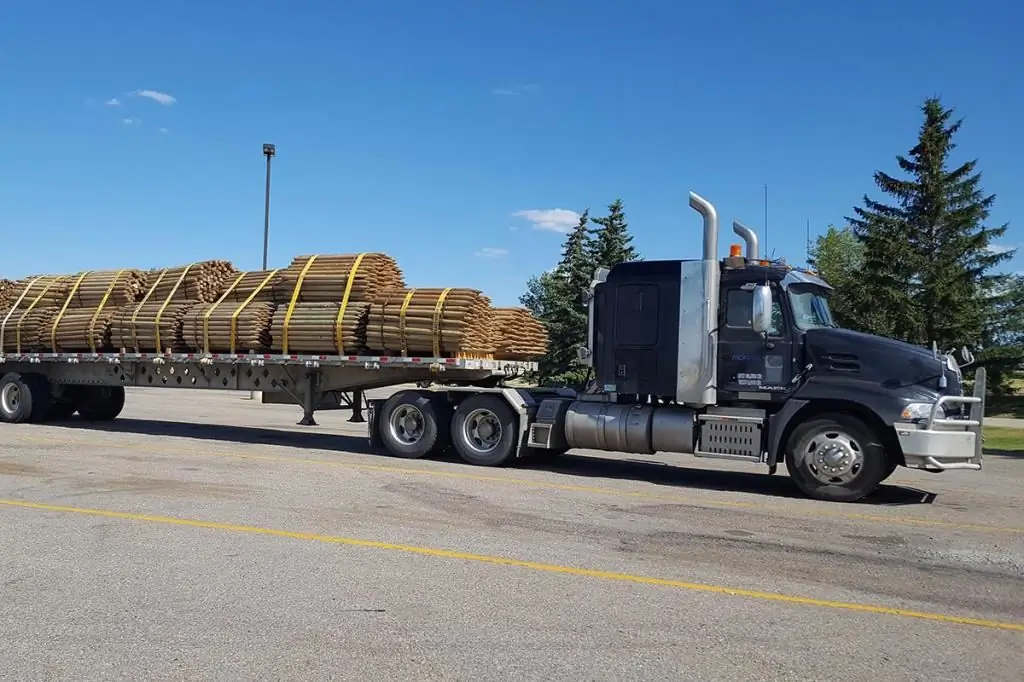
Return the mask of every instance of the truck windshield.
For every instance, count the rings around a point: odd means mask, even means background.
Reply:
[[[818,287],[803,287],[789,286],[788,295],[793,312],[795,325],[802,330],[823,327],[836,327],[828,303],[825,293]]]

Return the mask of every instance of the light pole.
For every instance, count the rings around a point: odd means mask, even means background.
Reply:
[[[269,220],[270,210],[271,161],[276,154],[276,148],[274,144],[263,143],[263,153],[266,158],[265,210],[263,252],[262,269],[267,271],[268,267]]]
[[[274,144],[264,143],[262,148],[266,161],[265,200],[263,245],[262,270],[266,271],[268,267],[269,225],[270,213],[271,164],[271,160],[276,154],[276,148]],[[250,390],[249,396],[249,400],[262,399],[262,391]]]

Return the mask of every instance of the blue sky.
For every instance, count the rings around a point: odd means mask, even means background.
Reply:
[[[794,262],[803,260],[806,220],[815,232],[843,219],[866,191],[875,195],[872,174],[878,167],[895,172],[894,156],[913,146],[923,98],[937,93],[965,119],[956,158],[979,157],[986,190],[998,195],[992,222],[1011,222],[1005,245],[1024,245],[1020,112],[1024,103],[1023,59],[1016,45],[1024,9],[1011,2],[865,1],[856,3],[595,1],[269,2],[88,3],[55,1],[7,3],[0,13],[0,221],[6,237],[0,276],[124,266],[151,267],[225,257],[245,269],[259,268],[262,251],[264,142],[276,143],[271,208],[271,266],[283,266],[297,253],[383,250],[397,257],[412,286],[473,286],[487,291],[499,305],[514,303],[529,276],[555,265],[561,245],[557,210],[599,212],[616,197],[623,198],[636,245],[646,258],[688,258],[700,255],[700,218],[685,206],[690,188],[715,202],[726,227],[739,218],[764,235],[764,184],[768,184],[768,248]],[[1024,270],[1024,250],[1008,268]]]

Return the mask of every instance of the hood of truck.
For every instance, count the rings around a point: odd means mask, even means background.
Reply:
[[[814,365],[811,371],[815,374],[853,376],[869,381],[876,381],[892,389],[915,386],[939,393],[959,394],[960,390],[958,375],[947,367],[946,358],[936,359],[931,350],[901,341],[840,328],[818,328],[805,331],[805,349],[808,361]],[[947,387],[943,390],[939,388],[939,376],[944,373],[947,379]]]

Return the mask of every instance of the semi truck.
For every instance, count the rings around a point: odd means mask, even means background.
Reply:
[[[369,443],[374,452],[405,458],[426,458],[451,449],[468,465],[504,466],[523,458],[552,458],[576,449],[647,455],[671,453],[765,465],[770,475],[783,463],[796,486],[810,498],[847,503],[866,497],[900,466],[936,473],[982,469],[982,430],[986,383],[984,367],[974,372],[972,395],[966,395],[962,367],[953,354],[837,327],[827,303],[832,288],[812,271],[760,258],[757,234],[738,222],[732,226],[745,245],[732,244],[725,258],[719,258],[719,219],[715,206],[691,191],[688,203],[702,218],[703,247],[700,259],[639,261],[598,268],[582,299],[588,310],[587,342],[577,353],[591,374],[586,388],[517,387],[513,380],[538,368],[534,362],[428,357],[183,353],[37,353],[0,355],[0,422],[25,422],[78,416],[91,421],[114,420],[124,407],[126,386],[261,391],[263,403],[295,403],[303,408],[301,424],[314,425],[317,409],[351,409],[351,421],[367,423]],[[365,390],[413,384],[384,399],[365,399]],[[960,350],[964,368],[975,360],[966,348]]]

